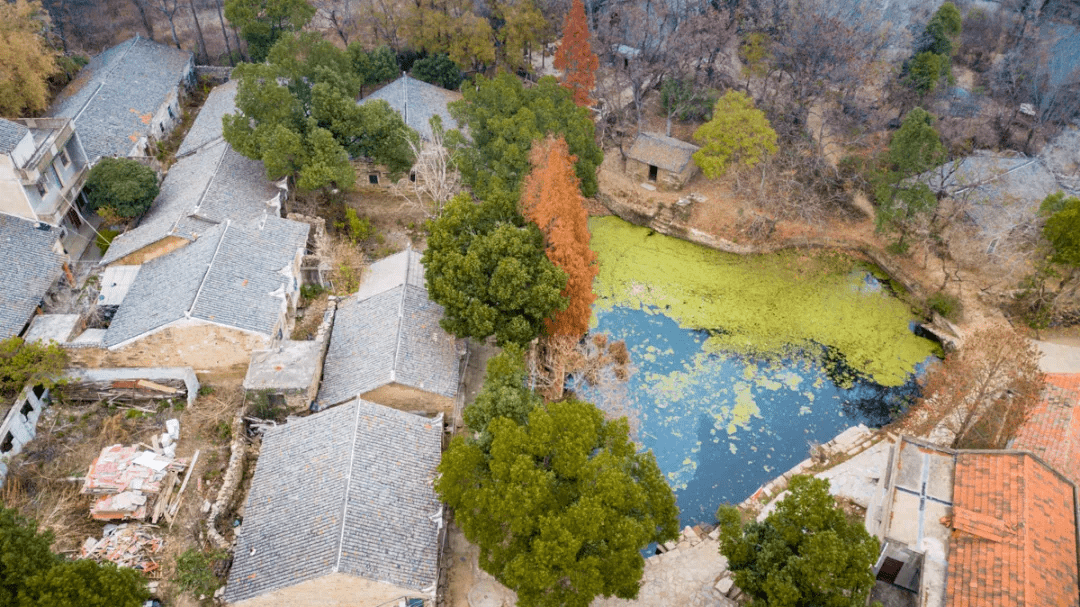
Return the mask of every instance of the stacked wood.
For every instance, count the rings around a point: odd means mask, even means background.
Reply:
[[[62,386],[60,390],[65,401],[77,401],[96,402],[100,401],[121,402],[141,402],[183,398],[187,398],[187,387],[182,379],[169,379],[156,382],[145,379],[127,380],[73,381]]]

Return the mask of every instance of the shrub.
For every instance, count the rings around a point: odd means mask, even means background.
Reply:
[[[118,230],[103,229],[98,232],[95,243],[102,255],[107,251],[113,239],[120,233]]]
[[[102,207],[111,207],[120,217],[127,218],[138,217],[148,210],[159,192],[157,173],[152,169],[134,160],[125,158],[103,158],[91,169],[84,188],[88,203],[87,210],[94,211]]]
[[[453,61],[444,52],[416,61],[412,66],[414,78],[451,90],[457,91],[464,79],[464,75],[459,65]]]
[[[54,342],[46,345],[38,342],[26,342],[21,338],[16,336],[0,341],[0,398],[7,400],[14,398],[25,385],[32,382],[41,384],[49,388],[56,386],[61,382],[61,375],[68,361],[67,350]]]
[[[227,554],[223,551],[202,552],[192,548],[187,550],[177,558],[175,583],[184,591],[189,592],[197,597],[201,595],[210,596],[220,587],[222,583],[215,570],[221,568],[227,558]]]
[[[360,217],[355,209],[351,208],[346,208],[346,221],[342,222],[335,222],[335,227],[341,230],[345,230],[351,242],[355,245],[362,243],[372,237],[376,233],[369,219]]]
[[[940,291],[931,295],[927,300],[927,304],[930,309],[951,321],[956,321],[962,316],[963,310],[962,304],[958,297],[942,291]]]

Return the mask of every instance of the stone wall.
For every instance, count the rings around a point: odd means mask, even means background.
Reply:
[[[642,183],[655,183],[658,189],[668,191],[676,191],[683,188],[696,171],[696,166],[693,162],[689,163],[682,173],[678,173],[658,168],[656,182],[648,181],[649,169],[649,164],[628,157],[625,162],[625,172],[634,179]]]
[[[246,600],[232,603],[233,607],[354,607],[358,606],[375,607],[388,604],[392,607],[396,606],[395,599],[410,597],[432,599],[430,595],[341,573],[334,573],[274,591]]]
[[[188,366],[197,370],[222,370],[233,367],[247,368],[252,350],[267,348],[271,344],[268,337],[221,326],[208,324],[194,324],[186,326],[174,326],[150,335],[114,351],[101,348],[69,349],[72,366],[87,367],[155,367],[164,366],[179,367]]]

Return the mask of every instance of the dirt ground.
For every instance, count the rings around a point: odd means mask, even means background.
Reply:
[[[122,405],[64,403],[56,398],[39,421],[37,435],[13,462],[3,489],[2,498],[5,506],[17,508],[25,515],[32,517],[55,534],[54,551],[73,556],[88,537],[101,538],[105,523],[89,517],[91,497],[79,494],[81,479],[102,448],[114,444],[150,444],[152,435],[163,432],[165,419],[178,418],[181,425],[176,457],[190,461],[197,449],[200,453],[173,524],[160,520],[155,532],[164,539],[164,547],[154,557],[161,568],[149,574],[149,579],[160,581],[159,594],[170,606],[189,607],[200,604],[194,597],[182,596],[170,580],[174,577],[176,557],[190,548],[202,548],[205,520],[201,510],[205,500],[215,500],[229,454],[230,424],[242,403],[241,378],[223,376],[201,379],[204,389],[192,407],[164,402],[137,405],[135,409]]]

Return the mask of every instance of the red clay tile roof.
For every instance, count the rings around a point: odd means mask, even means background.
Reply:
[[[947,603],[948,607],[1077,607],[1080,603],[1077,557],[1076,506],[1072,484],[1030,454],[993,452],[961,452],[957,454],[954,491],[954,520],[948,560]]]
[[[1019,430],[1011,447],[1017,450],[1029,451],[1037,455],[1076,484],[1080,485],[1080,374],[1048,374],[1045,398],[1036,408],[1029,419]]]

